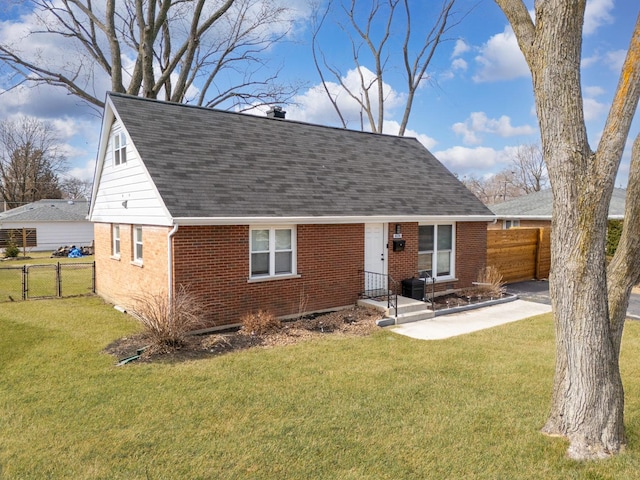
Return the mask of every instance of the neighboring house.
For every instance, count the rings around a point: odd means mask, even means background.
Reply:
[[[94,236],[93,224],[87,220],[89,205],[87,201],[79,200],[44,199],[0,213],[0,246],[4,247],[6,241],[10,236],[20,248],[25,242],[28,251],[53,251],[62,246],[88,246],[92,244]]]
[[[498,204],[489,207],[496,216],[496,222],[488,224],[488,229],[507,229],[513,227],[550,227],[552,215],[552,191],[548,189],[526,195]],[[624,216],[624,210],[626,190],[617,188],[613,192],[609,210],[609,220],[622,220]]]
[[[399,281],[417,276],[420,269],[436,277],[436,289],[441,291],[471,286],[485,265],[487,223],[494,215],[415,139],[361,132],[284,120],[279,109],[269,118],[151,100],[119,94],[107,94],[89,219],[95,224],[96,291],[108,301],[126,307],[144,293],[172,292],[182,284],[208,305],[209,321],[215,325],[237,324],[243,314],[265,308],[279,317],[329,309],[355,304],[368,276],[390,276]]]

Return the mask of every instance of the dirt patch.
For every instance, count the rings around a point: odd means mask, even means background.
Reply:
[[[254,335],[240,331],[189,336],[181,348],[171,351],[145,347],[149,346],[149,338],[146,332],[118,339],[105,348],[105,352],[116,357],[118,361],[136,355],[140,350],[145,348],[137,362],[176,362],[210,357],[248,348],[270,348],[294,344],[330,335],[351,336],[367,336],[377,329],[376,320],[383,318],[382,313],[372,309],[360,307],[351,308],[325,314],[313,316],[290,322],[283,322],[282,328],[275,332],[262,335]]]

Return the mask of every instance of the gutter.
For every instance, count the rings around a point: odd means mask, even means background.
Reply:
[[[172,229],[168,234],[168,248],[167,252],[168,268],[167,272],[168,276],[168,295],[169,303],[171,303],[173,295],[173,256],[172,241],[180,226],[176,223]]]

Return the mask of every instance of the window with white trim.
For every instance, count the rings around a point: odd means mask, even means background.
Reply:
[[[503,229],[509,229],[515,227],[519,227],[520,225],[520,220],[518,219],[513,219],[511,220],[503,220]]]
[[[116,224],[112,225],[112,256],[115,257],[120,257],[120,225],[114,225]]]
[[[142,263],[143,259],[143,243],[142,230],[142,226],[134,226],[133,231],[133,261],[137,263]]]
[[[250,278],[257,278],[274,277],[294,274],[296,269],[296,257],[295,253],[296,243],[296,232],[294,228],[280,227],[258,227],[250,229]]]
[[[438,279],[455,277],[454,266],[455,253],[454,249],[455,241],[455,229],[453,224],[439,224],[437,225],[420,225],[418,239],[419,246],[418,259],[418,269],[421,274],[425,271],[429,276]]]
[[[113,140],[113,149],[114,165],[118,165],[125,164],[127,161],[126,148],[127,144],[125,132],[119,132],[114,135]]]

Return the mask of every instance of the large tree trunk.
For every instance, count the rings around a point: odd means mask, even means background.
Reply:
[[[570,442],[568,456],[577,459],[603,458],[619,452],[625,443],[623,420],[624,394],[618,362],[623,320],[619,322],[621,305],[626,309],[633,269],[612,276],[613,284],[607,284],[605,249],[608,208],[624,144],[638,101],[638,38],[640,28],[637,24],[614,101],[597,151],[593,152],[589,145],[584,121],[580,77],[580,66],[585,0],[551,0],[536,2],[536,17],[534,25],[522,0],[496,0],[510,20],[531,71],[544,156],[553,193],[551,298],[555,316],[556,338],[556,363],[551,411],[543,432],[568,438]],[[610,321],[608,289],[619,297],[613,310],[614,322]],[[627,202],[636,203],[638,199],[632,198]]]

